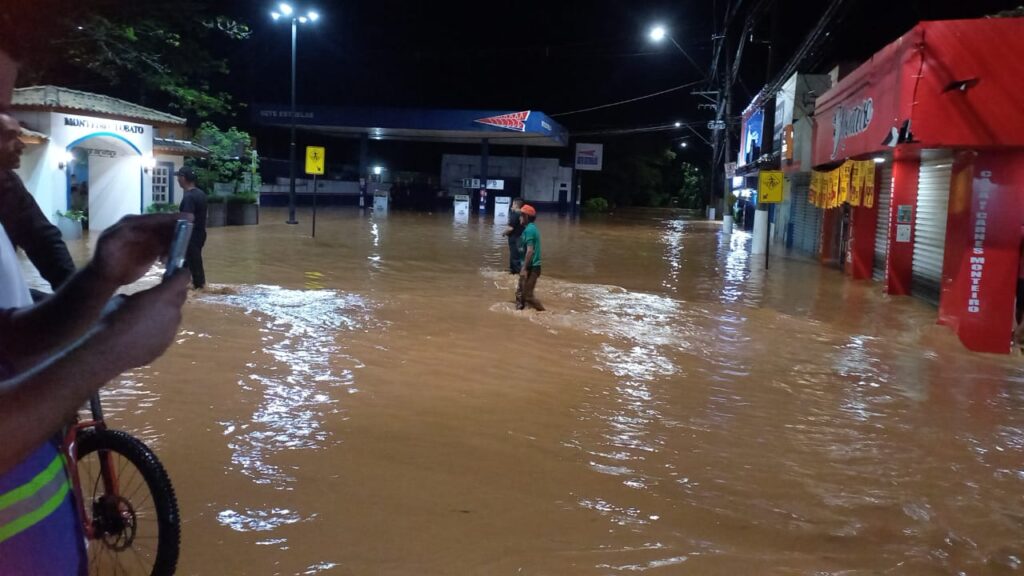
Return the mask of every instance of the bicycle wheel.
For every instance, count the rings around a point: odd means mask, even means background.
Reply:
[[[155,455],[144,443],[121,430],[89,431],[78,438],[78,471],[87,519],[94,529],[94,536],[87,541],[90,574],[118,574],[148,576],[172,575],[176,569],[180,540],[180,521],[175,494],[167,474]],[[109,457],[111,477],[105,478],[101,458]]]

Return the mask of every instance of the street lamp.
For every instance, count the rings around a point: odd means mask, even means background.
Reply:
[[[704,76],[704,71],[690,56],[674,38],[663,25],[656,25],[650,29],[649,37],[652,41],[659,43],[667,37],[672,43],[697,70]]]
[[[291,20],[291,116],[290,169],[289,210],[288,224],[298,224],[295,217],[296,201],[296,187],[295,182],[296,160],[296,52],[297,30],[298,23],[304,24],[317,21],[320,16],[318,12],[310,10],[304,14],[298,14],[294,7],[284,1],[277,5],[277,10],[271,11],[271,17],[275,21],[285,18]]]
[[[684,141],[680,143],[680,147],[683,148],[687,148],[688,146],[688,142]]]

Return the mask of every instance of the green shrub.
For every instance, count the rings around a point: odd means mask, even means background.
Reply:
[[[177,205],[170,203],[154,203],[146,208],[146,213],[150,214],[159,213],[175,213],[179,211],[179,209]]]
[[[81,222],[86,219],[86,215],[84,211],[80,210],[69,210],[65,212],[58,210],[57,212],[57,216],[76,222]]]
[[[213,194],[207,194],[207,204],[222,204],[226,202],[226,197],[221,195]]]
[[[584,211],[590,213],[606,213],[609,209],[609,203],[603,197],[595,197],[587,200],[584,204]]]
[[[230,204],[254,204],[258,201],[255,195],[245,194],[233,194],[227,197],[227,202]]]

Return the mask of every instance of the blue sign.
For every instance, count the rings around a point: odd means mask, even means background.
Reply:
[[[759,109],[748,119],[745,125],[742,144],[743,156],[741,159],[741,164],[750,164],[754,162],[762,155],[763,131],[764,116],[763,109]]]

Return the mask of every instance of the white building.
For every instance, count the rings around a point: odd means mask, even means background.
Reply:
[[[152,203],[176,203],[182,198],[173,174],[184,162],[185,156],[205,156],[209,151],[183,139],[186,135],[185,119],[111,97],[51,86],[38,86],[15,89],[12,101],[12,114],[24,127],[22,139],[27,145],[18,173],[48,218],[56,223],[58,210],[80,209],[88,212],[88,229],[101,231],[125,215],[143,213]]]
[[[562,166],[557,158],[502,156],[490,156],[488,160],[488,180],[502,180],[503,189],[493,195],[506,196],[518,196],[529,202],[537,204],[554,204],[568,201],[569,193],[572,180],[572,168]],[[440,180],[450,196],[474,193],[464,187],[465,180],[479,178],[481,169],[481,157],[476,155],[443,154]]]

